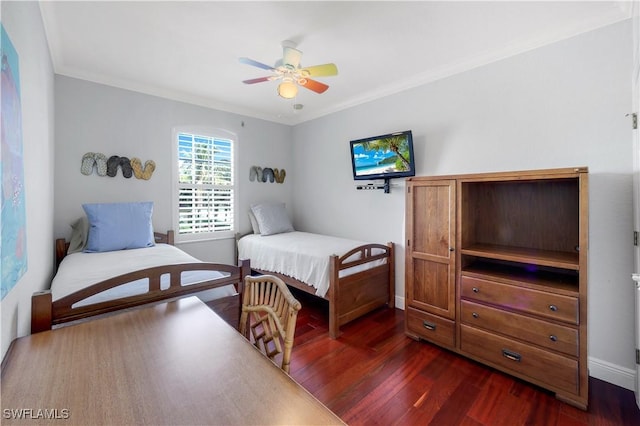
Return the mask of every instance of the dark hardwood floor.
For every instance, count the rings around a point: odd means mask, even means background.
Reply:
[[[550,393],[537,387],[425,342],[417,342],[404,335],[404,314],[402,310],[381,309],[343,327],[343,334],[338,340],[331,340],[328,336],[326,302],[296,291],[295,295],[301,302],[304,308],[299,312],[290,375],[350,425],[616,425],[640,425],[640,411],[636,405],[633,392],[594,378],[590,379],[589,411],[585,412],[559,401]]]

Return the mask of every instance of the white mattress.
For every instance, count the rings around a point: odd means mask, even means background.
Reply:
[[[75,253],[65,256],[51,284],[52,300],[57,300],[79,290],[110,278],[134,271],[163,265],[200,262],[200,261],[174,246],[165,244],[157,244],[153,247],[97,253]],[[74,307],[82,306],[132,295],[142,294],[148,291],[148,279],[141,279],[102,292],[75,304]],[[181,275],[182,285],[188,285],[224,276],[229,274],[213,271],[187,271]],[[236,291],[234,285],[229,285],[196,294],[204,301],[235,295]],[[169,288],[169,278],[168,274],[161,278],[161,289]]]
[[[330,277],[330,256],[334,254],[340,256],[357,247],[371,243],[329,236],[297,231],[265,236],[253,234],[242,237],[238,243],[239,259],[250,259],[252,268],[279,273],[292,277],[314,287],[318,296],[324,297],[329,289]],[[375,267],[385,263],[384,258],[340,271],[341,277]],[[379,254],[384,250],[373,250],[373,254]],[[354,254],[353,260],[360,257],[360,253]]]

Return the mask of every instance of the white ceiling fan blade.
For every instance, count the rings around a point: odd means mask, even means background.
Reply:
[[[295,69],[299,68],[302,52],[292,47],[284,46],[283,49],[283,65],[292,67]]]

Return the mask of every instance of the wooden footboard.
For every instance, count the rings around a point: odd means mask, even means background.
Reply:
[[[250,273],[250,265],[249,260],[242,260],[238,266],[210,263],[196,263],[165,265],[141,270],[121,275],[93,285],[53,302],[50,290],[35,293],[32,297],[32,317],[31,332],[34,333],[51,329],[52,326],[100,315],[111,312],[181,297],[203,291],[232,284],[241,295],[244,277]],[[149,287],[147,293],[129,296],[83,306],[75,307],[75,304],[102,292],[139,279],[148,279]],[[216,271],[230,274],[223,277],[208,281],[183,286],[180,281],[181,273],[187,271]],[[166,274],[170,275],[170,286],[164,290],[160,288],[161,277]]]
[[[329,301],[329,333],[331,338],[337,338],[340,334],[340,326],[345,324],[382,306],[395,307],[395,279],[394,256],[394,244],[390,241],[387,245],[377,244],[369,244],[358,247],[341,256],[330,256],[330,283],[328,293],[324,298]],[[277,273],[255,269],[252,269],[258,273],[278,276],[288,285],[308,293],[315,295],[315,288],[292,277]],[[384,263],[373,268],[344,276],[340,278],[340,271],[381,259],[385,259]],[[356,261],[348,259],[352,257],[357,257]]]
[[[370,244],[358,247],[341,256],[331,256],[330,286],[328,294],[329,304],[329,333],[332,338],[337,338],[340,334],[340,326],[349,322],[384,305],[394,309],[395,294],[394,245],[390,241],[386,246],[379,244]],[[380,259],[386,259],[384,264],[357,273],[339,277],[340,271],[353,267],[375,261]],[[360,253],[358,259],[350,261],[349,259],[356,253]],[[381,254],[374,254],[374,252],[382,250]]]

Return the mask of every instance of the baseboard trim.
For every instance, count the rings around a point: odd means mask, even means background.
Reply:
[[[401,310],[404,310],[405,308],[405,298],[400,296],[395,295],[395,307]]]
[[[597,358],[589,357],[588,359],[589,373],[590,376],[616,385],[629,390],[634,391],[636,374],[635,370],[629,369]]]

